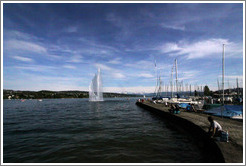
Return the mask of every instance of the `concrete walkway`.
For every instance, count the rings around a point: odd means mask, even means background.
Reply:
[[[211,140],[217,145],[224,158],[224,162],[229,163],[243,163],[243,122],[242,122],[235,120],[225,118],[217,117],[214,116],[214,120],[215,120],[220,123],[223,129],[224,130],[228,130],[229,134],[229,142],[220,142],[215,140],[209,139]],[[163,117],[175,118],[179,118],[179,122],[181,117],[183,122],[184,121],[188,121],[196,126],[197,126],[198,130],[201,130],[201,132],[206,133],[208,130],[210,124],[209,123],[207,119],[208,115],[202,113],[188,112],[183,111],[182,110],[180,114],[172,114],[168,112],[169,107],[166,107],[162,104],[155,104],[149,101],[144,101],[143,103],[141,102],[137,102],[136,104],[141,107],[147,109],[151,111],[155,110],[158,114],[162,113]],[[186,127],[187,132],[192,132],[193,128]],[[186,123],[182,123],[182,125],[184,124]]]

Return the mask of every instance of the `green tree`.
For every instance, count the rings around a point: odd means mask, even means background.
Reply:
[[[209,87],[206,85],[204,88],[204,96],[210,96],[211,94]]]

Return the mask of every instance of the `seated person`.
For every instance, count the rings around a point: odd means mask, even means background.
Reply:
[[[170,113],[174,113],[175,109],[176,111],[176,106],[173,104],[171,104],[171,108],[170,111],[169,109]]]
[[[175,105],[176,109],[174,110],[179,111],[179,105],[177,104]]]
[[[195,110],[195,105],[193,103],[191,106],[191,111],[193,112],[197,112],[196,108]]]
[[[189,103],[186,108],[186,111],[190,112],[191,111],[191,107],[190,103]]]
[[[178,104],[176,104],[176,108],[174,113],[176,114],[180,113],[180,109]]]
[[[208,132],[211,138],[216,137],[220,137],[222,132],[222,128],[221,125],[210,116],[209,115],[208,120],[210,123],[209,131]]]

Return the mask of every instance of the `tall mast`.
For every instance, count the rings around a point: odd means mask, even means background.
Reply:
[[[99,76],[100,78],[100,68],[98,68],[97,79],[97,97],[99,97],[99,96],[100,88],[99,90],[100,85],[99,78],[100,80]]]
[[[219,80],[217,78],[218,90],[219,94],[220,92],[219,93],[220,89]]]
[[[229,79],[228,82],[228,95],[230,95],[230,88]]]
[[[191,95],[191,83],[190,85],[190,97]]]
[[[175,63],[176,73],[176,92],[178,95],[178,79],[177,66],[177,59],[175,59]]]
[[[225,52],[225,44],[223,44],[223,49],[222,64],[222,105],[221,116],[223,117],[222,113],[224,110],[224,64],[226,63],[224,61],[225,57],[224,59],[225,54],[224,56]]]
[[[162,88],[161,90],[162,83],[160,75],[159,78],[159,86],[158,93],[161,98]]]
[[[237,98],[239,98],[239,89],[238,82],[238,78],[236,79],[237,83]]]
[[[202,97],[203,90],[202,85],[201,88],[201,95]]]
[[[157,75],[156,80],[156,85],[155,90],[156,96],[157,98],[157,94],[158,82],[158,75],[157,70],[156,61],[155,59],[155,65],[154,63],[155,67],[156,77]]]
[[[172,66],[171,77],[171,98],[173,98],[173,68]]]

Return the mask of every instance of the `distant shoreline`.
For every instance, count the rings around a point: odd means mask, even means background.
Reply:
[[[75,90],[67,91],[51,91],[47,90],[35,91],[31,91],[13,90],[3,90],[3,99],[52,99],[71,98],[89,98],[89,92],[87,91],[73,91]],[[133,94],[126,94],[116,93],[104,92],[103,95],[103,97],[107,98],[118,97],[138,97],[141,95]]]

